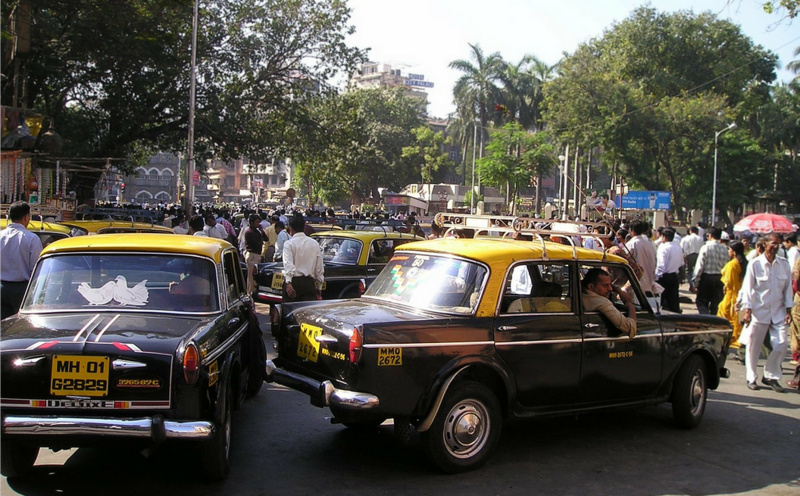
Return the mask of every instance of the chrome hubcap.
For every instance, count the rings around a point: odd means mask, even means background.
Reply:
[[[455,405],[448,414],[443,432],[444,442],[452,456],[459,458],[469,458],[479,452],[485,445],[489,432],[488,413],[485,406],[481,402],[474,400],[465,400]]]

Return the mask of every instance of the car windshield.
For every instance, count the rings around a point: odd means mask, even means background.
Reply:
[[[473,262],[434,254],[401,253],[395,255],[365,293],[364,297],[374,297],[407,304],[417,309],[461,313],[473,313],[476,307],[487,275],[486,267]]]
[[[328,263],[328,262],[346,265],[357,265],[359,260],[363,244],[360,240],[351,239],[332,236],[319,236],[314,238],[319,242],[323,255],[323,262]]]
[[[130,254],[67,254],[48,257],[41,261],[32,277],[32,283],[22,308],[22,312],[62,312],[66,310],[124,310],[171,312],[215,312],[220,308],[214,263],[210,260],[190,256]]]

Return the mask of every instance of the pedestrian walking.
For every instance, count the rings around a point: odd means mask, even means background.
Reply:
[[[685,259],[686,275],[691,290],[695,289],[692,278],[694,269],[699,252],[703,244],[703,240],[699,234],[698,226],[691,226],[688,235],[681,239],[680,244]]]
[[[679,273],[680,269],[684,264],[683,253],[679,245],[674,242],[675,231],[669,227],[662,230],[661,239],[657,252],[657,263],[655,271],[656,281],[664,288],[661,299],[662,307],[670,311],[677,313],[681,313],[679,298],[679,284],[680,286]]]
[[[283,291],[283,301],[305,301],[317,299],[321,299],[321,291],[324,280],[324,272],[321,247],[316,241],[305,234],[305,221],[301,214],[297,214],[290,219],[289,226],[290,239],[283,246],[284,273],[285,281]]]
[[[291,237],[286,229],[286,227],[282,221],[277,220],[274,225],[276,236],[276,243],[273,257],[274,261],[279,262],[283,260],[283,249],[286,243]]]
[[[649,224],[644,221],[634,221],[631,225],[633,236],[625,245],[638,265],[641,269],[641,273],[637,274],[642,288],[648,296],[653,296],[653,285],[657,260],[655,247],[647,235],[649,228]]]
[[[727,246],[720,243],[721,235],[720,230],[714,227],[709,227],[707,234],[708,239],[700,250],[693,274],[694,291],[697,295],[695,303],[699,313],[716,315],[720,304],[724,296],[723,285],[721,281],[721,271],[729,259]]]
[[[740,347],[739,339],[743,327],[739,317],[738,299],[748,262],[744,255],[744,245],[739,241],[735,241],[730,244],[728,250],[730,259],[723,268],[721,274],[721,281],[723,285],[724,295],[723,299],[718,308],[717,315],[726,319],[731,323],[733,329],[733,333],[730,344],[730,348],[737,349]]]
[[[741,292],[742,306],[744,310],[744,322],[747,326],[740,337],[740,342],[747,346],[745,363],[747,387],[752,390],[758,389],[757,381],[757,366],[761,349],[760,345],[768,332],[772,349],[767,359],[761,382],[777,392],[785,391],[779,382],[782,372],[781,364],[788,346],[787,329],[792,320],[793,296],[791,282],[791,271],[787,259],[776,256],[782,241],[782,235],[775,233],[767,235],[766,251],[748,264]]]
[[[795,260],[792,272],[793,305],[792,310],[792,320],[790,328],[791,361],[790,364],[797,366],[800,371],[800,257]],[[794,380],[797,381],[797,372]]]
[[[245,259],[247,270],[247,290],[248,294],[253,294],[256,290],[255,272],[257,264],[261,262],[262,258],[263,243],[266,241],[266,236],[260,226],[260,215],[253,213],[248,217],[249,225],[245,231],[244,237],[245,253]]]
[[[35,265],[43,248],[40,238],[35,234],[26,229],[31,217],[31,207],[27,202],[19,201],[14,203],[9,207],[8,216],[10,221],[6,228],[0,231],[0,303],[2,319],[16,314],[21,306],[23,297]]]

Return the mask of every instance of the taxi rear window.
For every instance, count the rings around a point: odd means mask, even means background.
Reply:
[[[407,304],[419,309],[458,313],[472,313],[475,309],[488,272],[485,267],[470,261],[429,254],[404,253],[395,255],[389,262],[364,295]]]
[[[214,312],[220,309],[215,265],[212,261],[198,257],[166,255],[96,254],[64,254],[43,259],[36,268],[22,311],[40,312],[74,310],[124,310],[194,312]]]

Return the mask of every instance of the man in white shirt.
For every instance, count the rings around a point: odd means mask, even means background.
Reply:
[[[205,218],[205,225],[203,230],[207,236],[213,238],[226,240],[228,236],[227,232],[223,225],[217,222],[215,217],[212,213],[208,213]]]
[[[692,277],[696,261],[700,250],[704,242],[702,237],[699,234],[698,227],[692,225],[689,229],[689,234],[680,240],[680,246],[683,253],[687,273],[689,282],[690,290],[694,290],[694,286]]]
[[[648,223],[644,221],[634,221],[631,225],[631,229],[634,235],[625,245],[641,269],[642,272],[639,278],[642,289],[652,295],[656,264],[656,251],[652,241],[647,237]]]
[[[657,261],[655,273],[656,280],[664,289],[661,300],[662,307],[673,312],[681,313],[679,298],[679,275],[680,267],[684,265],[682,249],[674,242],[675,231],[670,228],[665,228],[662,232],[660,244],[657,251]]]
[[[194,236],[204,237],[208,237],[204,229],[205,224],[202,216],[196,215],[189,220],[189,229],[188,234]]]
[[[617,207],[613,200],[610,200],[608,194],[603,194],[598,204],[596,205],[598,210],[604,213],[613,214],[613,210]]]
[[[317,241],[304,234],[305,221],[302,215],[297,214],[290,219],[289,228],[291,239],[284,244],[283,249],[284,272],[285,282],[283,290],[283,302],[316,300],[321,298],[321,291],[324,280],[324,270],[321,250]]]
[[[31,217],[31,208],[27,202],[19,201],[12,204],[9,209],[9,223],[6,228],[0,231],[0,305],[3,319],[17,313],[21,305],[24,294],[36,263],[43,248],[40,238],[35,234],[26,229]]]
[[[785,391],[779,382],[782,372],[781,364],[788,346],[787,329],[792,320],[791,311],[793,303],[793,292],[791,284],[791,268],[786,259],[776,256],[783,238],[780,234],[775,233],[767,235],[766,251],[748,264],[740,294],[741,306],[745,311],[744,320],[747,327],[738,341],[747,346],[745,359],[747,387],[752,390],[757,390],[757,368],[762,342],[769,332],[772,350],[764,367],[764,373],[761,382],[777,392]]]
[[[283,251],[285,244],[291,237],[286,229],[284,223],[279,220],[273,224],[275,233],[276,233],[275,237],[276,241],[274,253],[273,258],[274,261],[283,261]]]

